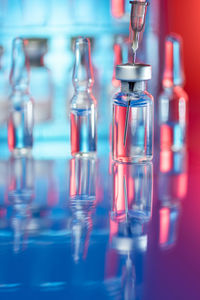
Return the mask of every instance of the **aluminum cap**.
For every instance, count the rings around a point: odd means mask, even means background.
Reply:
[[[142,64],[135,64],[128,63],[124,64],[118,65],[116,67],[116,79],[123,81],[134,82],[139,81],[143,81],[150,80],[151,78],[152,69],[150,65]]]

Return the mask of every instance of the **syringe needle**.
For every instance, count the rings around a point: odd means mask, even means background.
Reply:
[[[133,64],[135,64],[136,56],[136,52],[133,51]]]
[[[123,144],[125,148],[127,136],[128,125],[129,115],[130,104],[130,100],[128,100],[126,112],[125,125],[124,133]]]
[[[125,203],[125,207],[126,221],[128,221],[128,203],[127,192],[126,179],[124,175],[124,189]]]

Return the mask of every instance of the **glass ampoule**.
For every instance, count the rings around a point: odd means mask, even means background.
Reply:
[[[25,51],[25,45],[26,41],[21,38],[17,38],[13,40],[12,61],[12,66],[10,74],[10,83],[12,88],[12,92],[10,98],[11,106],[8,119],[8,144],[10,151],[16,154],[27,154],[31,149],[33,145],[33,101],[29,93],[29,66]]]
[[[147,92],[146,89],[145,81],[151,79],[151,66],[140,64],[131,64],[124,64],[116,66],[116,78],[120,79],[121,83],[121,91],[113,96],[113,115],[112,138],[112,156],[114,160],[124,162],[139,162],[151,160],[153,156],[153,96]]]
[[[71,135],[71,152],[72,156],[82,156],[95,155],[96,151],[96,142],[97,138],[96,129],[97,115],[96,104],[96,100],[92,93],[93,79],[93,71],[91,61],[90,47],[90,43],[89,39],[85,38],[77,38],[75,42],[75,62],[73,72],[73,83],[75,91],[74,95],[71,100],[70,111]]]
[[[165,66],[163,78],[163,91],[159,97],[158,106],[159,131],[160,141],[160,148],[163,150],[170,150],[177,151],[181,150],[184,146],[186,142],[187,107],[188,97],[183,88],[184,80],[184,74],[181,53],[182,49],[182,44],[180,36],[174,34],[167,36],[165,44]]]

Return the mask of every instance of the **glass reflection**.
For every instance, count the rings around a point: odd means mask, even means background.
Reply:
[[[69,203],[72,214],[71,231],[72,229],[72,246],[73,258],[76,263],[82,258],[85,259],[87,255],[88,248],[91,231],[93,226],[92,215],[94,211],[96,204],[96,160],[91,158],[80,158],[71,158],[70,165],[70,198]]]
[[[151,162],[145,163],[137,163],[127,164],[115,162],[113,165],[113,201],[112,216],[118,219],[124,219],[131,218],[140,220],[142,222],[148,221],[151,215],[152,199],[152,177],[153,167]]]
[[[160,227],[159,238],[159,243],[161,248],[166,249],[173,247],[175,245],[179,221],[181,213],[182,202],[187,194],[187,182],[188,178],[187,171],[187,152],[184,150],[178,152],[168,151],[160,151],[159,164],[158,191],[159,203],[159,223]]]
[[[128,164],[114,163],[113,168],[113,206],[110,217],[110,229],[109,248],[106,255],[105,278],[105,286],[109,299],[123,299],[127,300],[142,299],[142,288],[144,277],[144,269],[143,267],[145,255],[147,251],[148,243],[149,228],[152,214],[152,196],[153,192],[152,175],[152,163]]]
[[[28,237],[27,232],[31,230],[31,204],[33,200],[34,196],[34,162],[32,157],[14,157],[12,156],[9,161],[9,167],[8,190],[8,202],[10,203],[12,211],[11,224],[14,234],[14,252],[20,251],[21,245],[25,245]]]
[[[29,237],[34,231],[34,227],[32,221],[31,205],[34,198],[34,162],[32,157],[10,157],[9,161],[6,162],[5,178],[4,185],[5,189],[4,198],[4,203],[2,203],[3,210],[1,211],[0,220],[1,227],[0,236],[0,245],[1,249],[0,256],[0,263],[1,267],[0,274],[0,292],[14,292],[20,288],[24,284],[26,284],[27,276],[24,264],[23,266],[24,251],[27,247],[29,241]]]

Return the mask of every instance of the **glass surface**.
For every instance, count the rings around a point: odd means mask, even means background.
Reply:
[[[183,152],[155,153],[152,193],[152,209],[145,222],[139,218],[113,218],[113,192],[116,200],[124,199],[123,193],[124,185],[120,194],[120,179],[116,180],[113,187],[113,175],[109,171],[109,144],[104,142],[100,148],[98,159],[76,158],[66,159],[65,144],[60,146],[63,151],[61,157],[57,159],[53,146],[49,144],[41,159],[41,151],[32,158],[10,158],[0,153],[0,256],[1,267],[0,274],[0,289],[2,299],[44,299],[48,298],[99,299],[177,300],[177,294],[183,299],[199,299],[199,283],[198,279],[199,269],[200,232],[199,225],[199,188],[200,154],[192,143],[188,154]],[[148,198],[150,193],[143,191],[150,167],[138,164],[136,169],[130,164],[118,164],[128,166],[121,176],[125,176],[129,182],[127,186],[127,198],[131,203],[134,191],[138,190],[138,199]],[[9,195],[18,195],[12,202]],[[19,202],[20,195],[28,196]],[[187,154],[189,158],[189,168],[187,168]],[[119,169],[115,176],[119,178]]]
[[[113,159],[118,161],[127,162],[139,162],[149,160],[151,160],[153,155],[153,99],[151,95],[146,92],[137,94],[135,93],[126,94],[120,93],[116,95],[113,99],[113,116],[112,149]],[[128,115],[127,126],[126,140],[124,145],[124,139],[126,124],[126,119]],[[127,115],[127,109],[129,109],[129,113]]]

